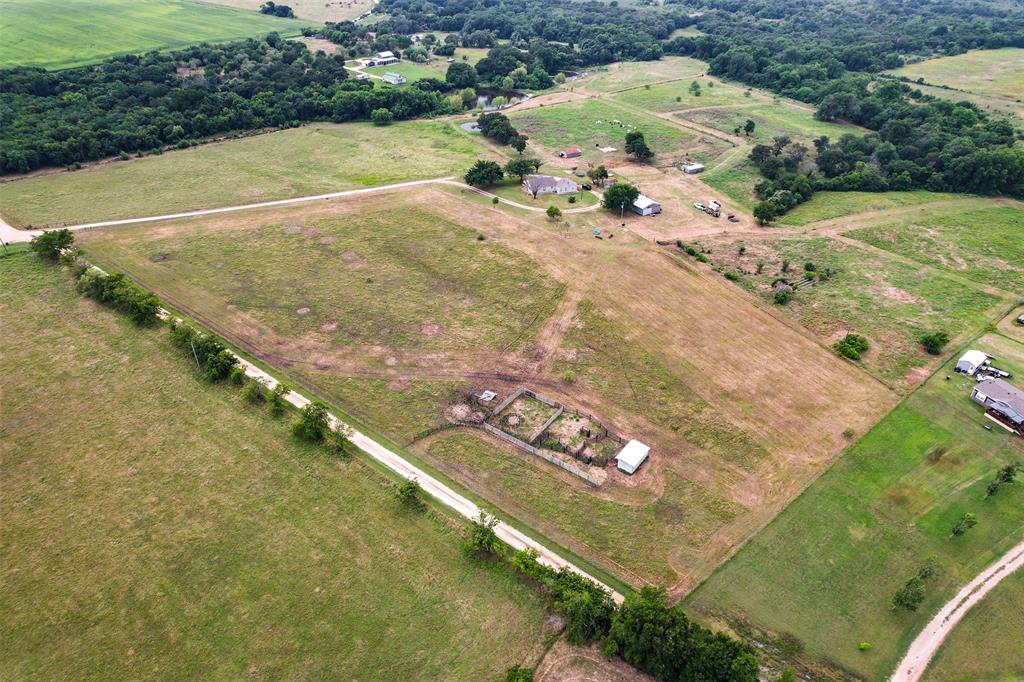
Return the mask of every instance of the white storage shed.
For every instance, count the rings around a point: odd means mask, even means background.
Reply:
[[[617,464],[618,469],[623,472],[632,475],[648,457],[650,447],[634,439],[629,441],[616,456]]]

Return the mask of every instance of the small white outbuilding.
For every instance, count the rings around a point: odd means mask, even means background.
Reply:
[[[988,362],[990,356],[979,350],[968,350],[958,361],[955,367],[956,372],[972,376]]]
[[[631,475],[638,469],[648,456],[650,447],[636,440],[630,440],[616,456],[617,464],[619,470]]]

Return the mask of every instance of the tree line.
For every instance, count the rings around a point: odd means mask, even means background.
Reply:
[[[119,57],[97,65],[54,72],[28,67],[0,70],[0,106],[4,123],[0,137],[0,173],[20,173],[46,166],[68,165],[117,155],[159,150],[166,146],[184,147],[216,133],[296,126],[305,121],[348,121],[369,119],[373,111],[386,108],[396,120],[454,113],[444,94],[451,87],[436,79],[403,88],[382,88],[348,79],[343,56],[309,52],[305,45],[270,34],[264,38],[217,45],[204,44],[177,51]]]

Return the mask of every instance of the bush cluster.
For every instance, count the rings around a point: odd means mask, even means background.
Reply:
[[[854,333],[849,333],[841,340],[836,342],[833,347],[837,353],[841,356],[855,361],[860,359],[863,353],[867,351],[869,347],[869,341],[864,337]]]
[[[171,319],[169,323],[170,339],[173,345],[178,348],[189,358],[197,364],[197,368],[205,378],[211,381],[218,381],[228,378],[232,373],[238,362],[237,357],[225,347],[225,345],[212,334],[200,332],[188,324]]]
[[[155,295],[134,284],[121,273],[106,274],[95,268],[87,268],[78,277],[76,287],[79,292],[89,297],[106,304],[128,316],[132,321],[139,325],[151,324],[157,320],[160,307],[159,301]]]

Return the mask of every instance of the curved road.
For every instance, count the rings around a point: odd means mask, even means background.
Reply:
[[[485,190],[471,186],[457,180],[452,176],[397,183],[360,189],[347,190],[324,194],[291,198],[170,214],[78,224],[65,226],[71,231],[120,226],[150,222],[183,219],[234,212],[341,198],[431,184],[443,184],[464,188],[485,196],[498,198],[501,203],[535,212],[544,212],[545,208],[530,206],[499,197]],[[41,234],[44,230],[22,230],[15,228],[0,218],[0,238],[8,244],[30,241],[33,237]],[[595,204],[590,206],[566,210],[562,213],[577,213],[597,210],[601,204]]]
[[[945,605],[940,610],[915,639],[892,676],[889,682],[917,682],[922,676],[930,661],[945,639],[970,609],[980,601],[1007,576],[1024,566],[1024,540],[1010,550],[959,591],[956,596]]]

